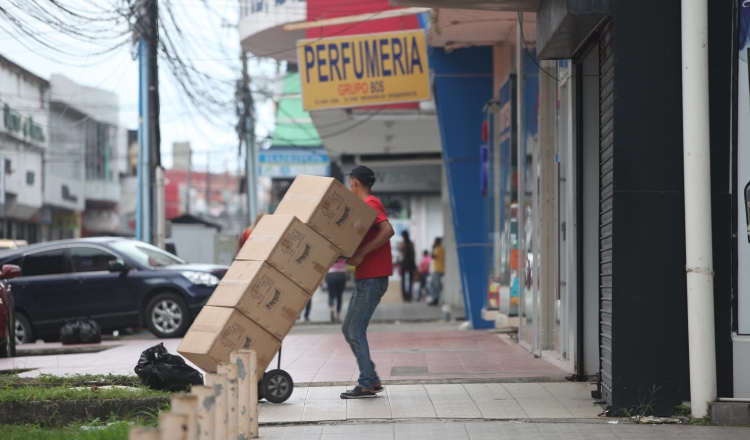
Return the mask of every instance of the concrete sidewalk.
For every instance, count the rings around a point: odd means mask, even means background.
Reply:
[[[529,423],[507,422],[452,422],[364,424],[352,425],[317,425],[274,427],[260,427],[260,439],[267,440],[416,440],[446,439],[455,440],[514,440],[518,439],[537,440],[619,439],[625,440],[652,439],[703,439],[744,440],[750,438],[750,428],[740,427],[712,427],[669,425],[653,426],[645,425],[597,423]]]
[[[346,390],[347,386],[321,387],[295,387],[292,397],[282,404],[273,404],[263,401],[259,414],[260,424],[327,422],[353,422],[446,419],[503,420],[546,419],[596,419],[602,408],[593,404],[590,394],[590,386],[585,383],[558,383],[503,383],[386,385],[384,392],[371,399],[343,400],[339,395]]]

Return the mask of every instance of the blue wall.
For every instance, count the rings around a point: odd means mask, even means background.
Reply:
[[[434,90],[442,142],[443,161],[446,168],[464,298],[467,317],[475,329],[490,328],[494,323],[481,319],[481,311],[487,302],[488,282],[487,249],[493,244],[489,242],[485,220],[485,208],[480,189],[480,146],[482,142],[482,123],[485,118],[483,107],[493,96],[493,80],[492,51],[490,47],[457,49],[449,53],[439,48],[430,48],[430,65],[435,74]]]

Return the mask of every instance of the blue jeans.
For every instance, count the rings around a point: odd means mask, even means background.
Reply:
[[[439,301],[442,291],[443,287],[442,280],[444,274],[439,272],[432,272],[431,276],[430,289],[430,294],[432,301],[436,303]]]
[[[388,287],[388,277],[379,277],[355,281],[347,312],[342,325],[342,331],[346,340],[349,344],[357,361],[360,372],[358,384],[361,388],[371,390],[380,380],[375,370],[375,365],[371,359],[366,333],[371,318],[376,308]]]

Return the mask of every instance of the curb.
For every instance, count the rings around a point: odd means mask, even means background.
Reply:
[[[501,383],[555,383],[570,382],[563,376],[544,376],[540,377],[518,377],[496,378],[457,378],[435,379],[408,379],[386,380],[381,381],[383,385],[415,385],[438,384],[478,384]],[[351,381],[323,382],[294,382],[294,387],[306,387],[310,388],[319,387],[346,386],[351,386],[357,383],[355,379]]]

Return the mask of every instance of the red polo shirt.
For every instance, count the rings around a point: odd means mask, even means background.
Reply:
[[[364,258],[361,264],[356,267],[355,278],[359,280],[362,279],[391,276],[393,272],[390,241],[386,241],[383,245],[367,254]],[[376,210],[378,214],[373,225],[365,236],[359,247],[361,248],[372,240],[377,234],[379,229],[377,226],[380,222],[387,221],[387,218],[383,204],[377,197],[370,195],[364,201]]]

